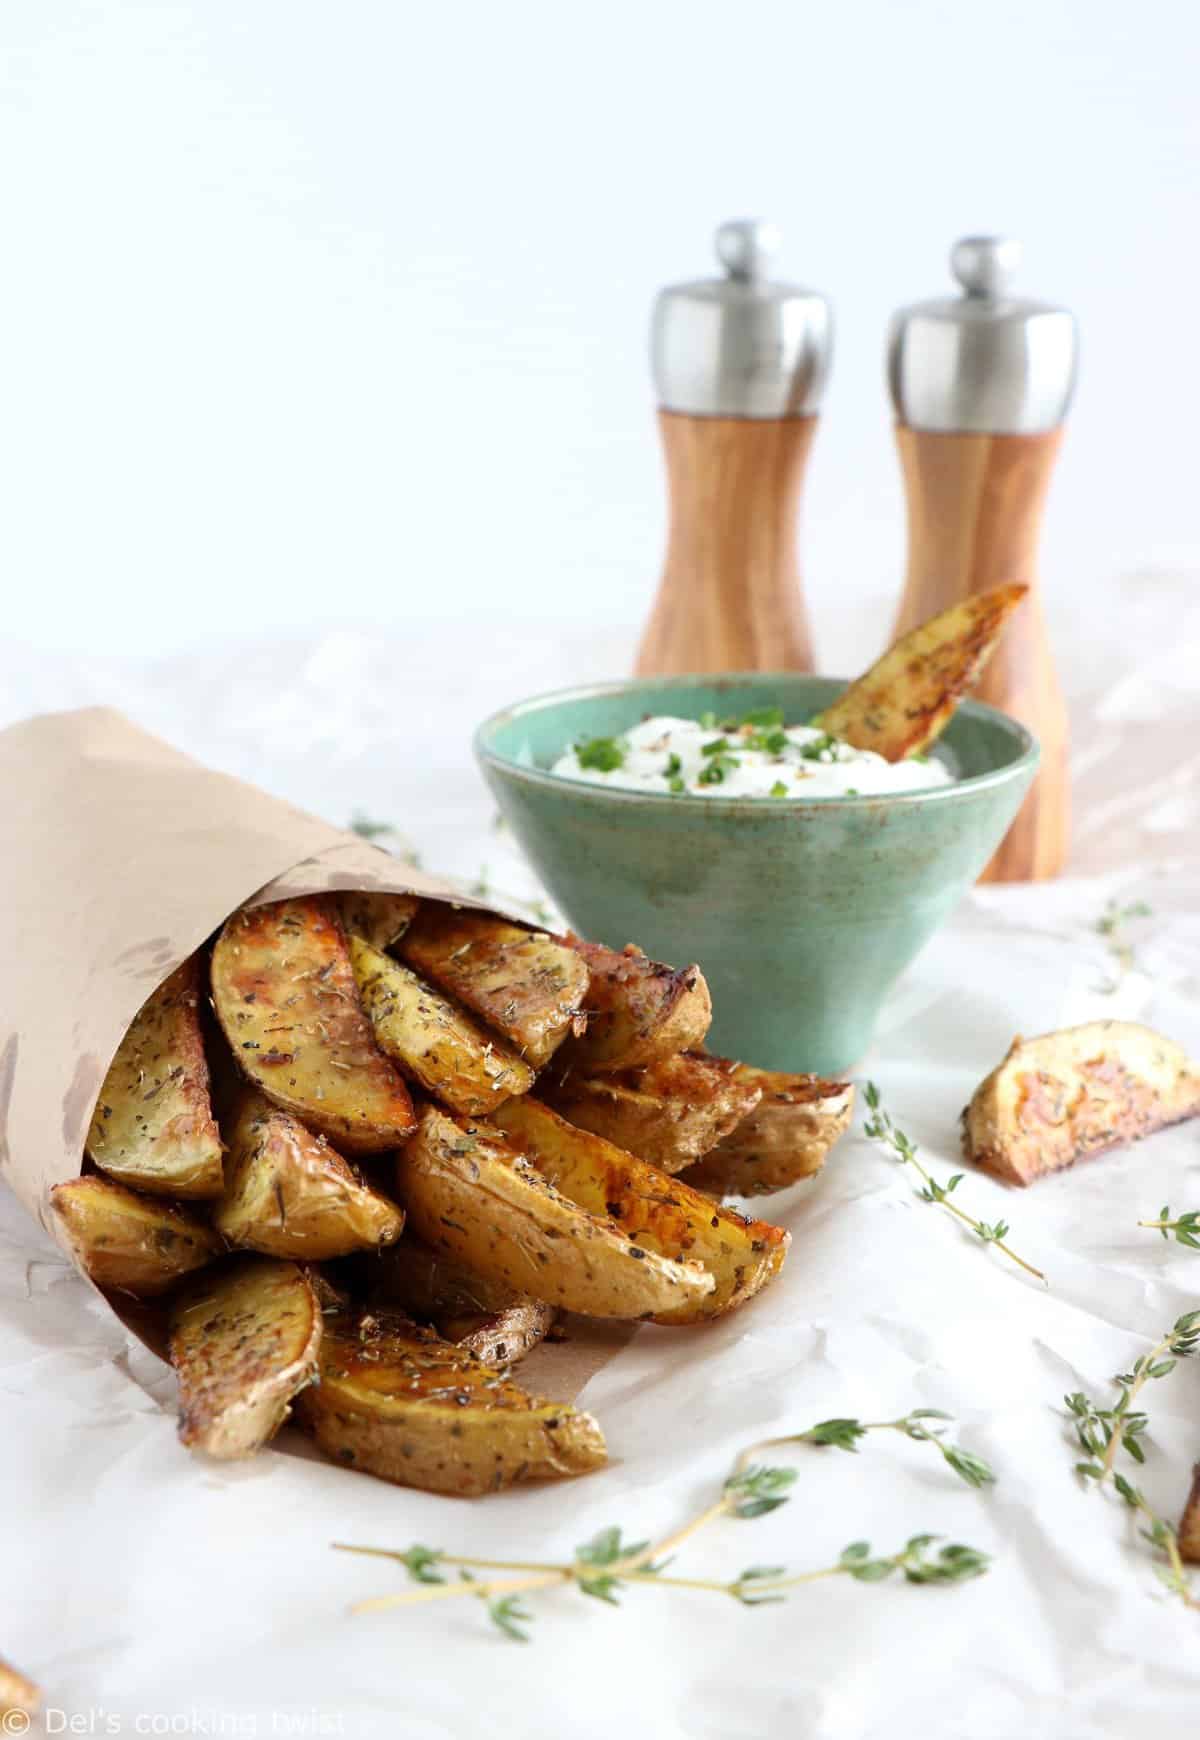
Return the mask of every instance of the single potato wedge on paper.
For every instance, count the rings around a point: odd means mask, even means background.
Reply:
[[[542,932],[528,930],[487,914],[426,900],[400,945],[399,954],[423,977],[457,999],[505,1039],[534,1071],[544,1066],[566,1036],[583,1025],[579,1013],[588,985],[588,970],[577,954],[562,942]]]
[[[357,991],[347,940],[330,896],[293,899],[237,913],[226,923],[214,948],[212,963],[213,999],[218,1019],[241,1070],[270,1100],[328,1138],[341,1151],[355,1155],[382,1152],[398,1146],[416,1126],[410,1095],[400,1074],[379,1049]]]
[[[1122,1021],[1096,1021],[1029,1040],[1015,1039],[1003,1063],[982,1082],[964,1113],[964,1149],[969,1160],[1011,1182],[1024,1185],[1086,1157],[1138,1140],[1160,1129],[1200,1115],[1200,1071],[1179,1046],[1147,1027]]]
[[[678,1263],[700,1263],[716,1284],[709,1293],[655,1312],[655,1322],[675,1324],[693,1323],[722,1314],[751,1298],[780,1270],[791,1238],[785,1230],[714,1205],[711,1199],[591,1133],[578,1129],[543,1104],[526,1097],[501,1107],[494,1120],[515,1149],[571,1201],[598,1218],[607,1215],[612,1225],[649,1254]]]
[[[651,960],[633,944],[618,952],[573,936],[567,939],[588,967],[589,983],[584,1008],[587,1018],[586,1031],[568,1041],[558,1056],[562,1067],[585,1073],[633,1069],[701,1046],[712,1020],[711,998],[705,979],[696,964],[678,970]]]
[[[1200,1462],[1193,1468],[1193,1478],[1187,1501],[1178,1526],[1178,1542],[1181,1555],[1188,1563],[1200,1563]]]
[[[681,1176],[695,1188],[719,1195],[753,1196],[781,1190],[819,1171],[829,1151],[851,1122],[854,1103],[854,1086],[809,1075],[775,1072],[740,1063],[732,1065],[733,1079],[758,1092],[758,1102],[726,1137]]]
[[[627,1227],[610,1217],[603,1203],[597,1213],[582,1208],[557,1189],[505,1136],[490,1125],[453,1117],[434,1106],[427,1106],[417,1132],[397,1159],[398,1192],[408,1211],[410,1225],[425,1243],[483,1276],[550,1304],[591,1316],[631,1319],[656,1316],[689,1306],[713,1291],[714,1279],[698,1262],[673,1260],[632,1241]]]
[[[210,1102],[210,1083],[199,1021],[201,977],[198,959],[194,956],[180,966],[145,1003],[123,1039],[104,1080],[89,1131],[86,1150],[96,1166],[111,1177],[142,1191],[186,1198],[210,1198],[220,1194],[223,1180],[221,1139]]]
[[[387,949],[401,938],[411,923],[420,903],[417,896],[384,892],[353,892],[342,892],[335,898],[346,935],[359,937],[377,949]]]
[[[676,1173],[692,1164],[750,1117],[763,1092],[744,1075],[745,1066],[689,1051],[640,1068],[589,1076],[567,1069],[542,1089],[546,1101],[572,1124],[590,1131],[668,1173]]]
[[[395,1242],[403,1227],[403,1212],[395,1202],[368,1186],[354,1168],[320,1136],[251,1087],[244,1091],[229,1126],[228,1187],[214,1210],[213,1223],[229,1243],[279,1257],[320,1261]]]
[[[410,969],[354,935],[350,939],[351,960],[362,1000],[379,1046],[408,1077],[456,1111],[475,1116],[485,1115],[507,1097],[527,1092],[534,1082],[534,1070],[515,1052],[497,1041],[440,993],[430,988]]]
[[[50,1193],[51,1207],[76,1260],[97,1286],[146,1298],[164,1293],[186,1274],[212,1261],[223,1249],[220,1239],[194,1212],[154,1197],[141,1196],[108,1178],[90,1175],[58,1184]]]
[[[558,1315],[555,1307],[479,1275],[409,1236],[372,1265],[371,1298],[382,1306],[396,1308],[412,1319],[431,1324],[445,1340],[462,1345],[489,1364],[510,1364],[519,1360],[547,1336]]]
[[[400,1484],[443,1494],[471,1496],[498,1490],[518,1481],[577,1475],[604,1465],[607,1456],[603,1435],[593,1416],[533,1396],[463,1348],[453,1346],[395,1313],[339,1314],[326,1319],[319,1384],[299,1398],[298,1413],[322,1451],[333,1460]]]
[[[272,1437],[288,1416],[293,1398],[316,1379],[324,1314],[305,1270],[296,1264],[267,1257],[241,1257],[196,1282],[173,1305],[169,1354],[179,1382],[179,1437],[185,1445],[221,1460],[251,1456]]]
[[[32,1717],[40,1707],[41,1699],[40,1689],[0,1657],[0,1717]],[[0,1723],[0,1730],[7,1734],[17,1735],[28,1732],[28,1724],[23,1725],[19,1722]]]
[[[893,763],[923,751],[939,737],[963,696],[974,686],[993,651],[1008,618],[1029,590],[1014,583],[965,600],[910,631],[812,721],[816,726],[859,749],[874,751]]]

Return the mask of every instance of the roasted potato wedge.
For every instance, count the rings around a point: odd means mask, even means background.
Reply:
[[[520,1056],[490,1035],[440,993],[430,988],[409,968],[355,936],[350,937],[351,960],[364,1007],[371,1022],[378,1045],[407,1076],[456,1111],[475,1116],[485,1115],[509,1096],[527,1092],[534,1082],[534,1072]]]
[[[366,1184],[356,1170],[321,1137],[254,1089],[246,1088],[229,1127],[228,1187],[214,1210],[213,1223],[229,1243],[278,1257],[320,1261],[395,1242],[403,1227],[403,1212],[396,1203]]]
[[[588,966],[589,984],[584,1006],[587,1017],[586,1031],[568,1041],[558,1056],[562,1067],[584,1074],[632,1069],[701,1046],[711,1022],[712,1010],[708,986],[696,964],[678,970],[650,960],[633,944],[620,953],[573,936],[567,939]]]
[[[655,1313],[657,1323],[688,1324],[721,1314],[747,1301],[780,1270],[791,1238],[785,1230],[714,1205],[712,1199],[621,1150],[599,1136],[576,1128],[543,1104],[527,1097],[506,1103],[494,1120],[516,1151],[532,1164],[563,1196],[598,1218],[606,1216],[625,1237],[651,1254],[680,1263],[700,1262],[716,1283],[706,1295],[681,1302]]]
[[[209,1074],[202,1041],[199,1013],[201,982],[198,958],[192,957],[178,968],[147,1000],[123,1039],[104,1080],[87,1139],[87,1151],[95,1165],[111,1177],[142,1191],[188,1198],[219,1196],[223,1183],[221,1138],[211,1108]]]
[[[604,1464],[607,1450],[594,1417],[532,1396],[470,1353],[394,1313],[327,1317],[318,1386],[301,1396],[297,1412],[323,1452],[334,1460],[397,1483],[440,1493],[469,1496],[497,1490],[517,1481],[585,1473]]]
[[[50,1191],[51,1206],[75,1259],[98,1286],[149,1298],[164,1292],[183,1276],[212,1260],[223,1248],[220,1239],[192,1211],[157,1198],[141,1196],[108,1178],[91,1175],[59,1184]]]
[[[721,1196],[749,1197],[781,1190],[819,1171],[829,1150],[851,1123],[854,1103],[854,1086],[803,1074],[784,1074],[739,1063],[731,1066],[734,1079],[759,1095],[758,1102],[726,1137],[681,1176],[695,1188]]]
[[[812,722],[827,732],[859,749],[872,750],[893,763],[923,751],[939,737],[960,700],[977,682],[1009,616],[1025,596],[1029,588],[1014,583],[965,600],[915,628],[897,642]]]
[[[399,948],[404,959],[426,979],[452,995],[508,1041],[534,1070],[542,1068],[568,1034],[582,1027],[579,1011],[588,987],[587,967],[574,951],[546,933],[527,930],[491,915],[429,901],[424,902]]]
[[[358,936],[377,949],[387,949],[400,939],[408,928],[420,904],[418,896],[385,892],[353,892],[341,892],[336,898],[341,921],[348,936]]]
[[[591,1316],[636,1319],[688,1308],[714,1290],[714,1279],[698,1262],[673,1260],[633,1242],[627,1229],[610,1218],[602,1201],[598,1213],[586,1211],[559,1191],[494,1128],[426,1107],[415,1135],[398,1158],[398,1192],[407,1209],[411,1227],[431,1247],[481,1275],[548,1303]]]
[[[1178,1542],[1181,1555],[1186,1562],[1200,1563],[1200,1463],[1194,1467],[1192,1483],[1178,1529]]]
[[[434,1326],[443,1338],[464,1348],[489,1365],[511,1365],[517,1363],[546,1338],[559,1316],[556,1308],[527,1296],[498,1311],[450,1314],[437,1318]]]
[[[39,1688],[0,1657],[0,1717],[11,1716],[33,1716],[40,1707],[41,1695]],[[27,1725],[23,1727],[19,1722],[2,1724],[4,1733],[20,1734],[28,1731]]]
[[[1003,1063],[982,1082],[964,1113],[964,1149],[969,1160],[1011,1182],[1024,1185],[1084,1158],[1139,1139],[1159,1129],[1200,1115],[1200,1070],[1178,1046],[1146,1026],[1118,1021],[1100,1021],[1065,1029],[1030,1040],[1015,1039]]]
[[[171,1318],[170,1357],[178,1378],[180,1411],[178,1431],[182,1443],[218,1459],[249,1457],[270,1439],[287,1418],[295,1395],[316,1380],[324,1314],[306,1272],[297,1264],[268,1257],[240,1257],[192,1285],[174,1304]]]
[[[646,1067],[587,1077],[568,1069],[540,1088],[541,1096],[569,1122],[600,1136],[666,1172],[675,1173],[691,1165],[743,1122],[756,1107],[763,1091],[740,1074],[744,1066],[692,1052],[666,1058]]]
[[[236,913],[225,925],[213,950],[212,989],[217,1016],[242,1071],[270,1100],[328,1138],[342,1153],[369,1154],[395,1148],[416,1127],[411,1099],[401,1075],[379,1049],[358,995],[346,938],[330,896],[288,900]]]
[[[397,1308],[409,1317],[433,1325],[445,1340],[461,1344],[489,1364],[515,1363],[547,1336],[557,1316],[555,1307],[476,1274],[410,1236],[372,1265],[372,1299],[381,1305]]]

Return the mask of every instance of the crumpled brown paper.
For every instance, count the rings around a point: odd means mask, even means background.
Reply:
[[[0,732],[0,811],[6,822],[0,868],[0,1177],[65,1250],[49,1201],[51,1187],[79,1174],[90,1119],[109,1063],[128,1025],[151,992],[240,906],[333,890],[412,892],[481,907],[456,887],[233,777],[210,770],[110,710],[95,708],[42,716]],[[558,1395],[574,1394],[628,1334],[614,1326],[612,1332],[547,1350],[537,1381],[553,1384]]]

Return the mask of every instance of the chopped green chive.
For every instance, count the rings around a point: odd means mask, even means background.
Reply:
[[[743,726],[767,729],[774,727],[781,727],[784,722],[784,715],[781,707],[772,707],[749,712],[744,716],[741,722]]]
[[[701,751],[703,756],[708,757],[721,754],[729,748],[728,740],[724,736],[720,736],[703,745]]]
[[[608,737],[597,737],[580,743],[575,747],[579,767],[605,772],[615,771],[624,765],[625,748],[619,739]]]
[[[769,795],[773,797],[786,797],[788,794],[788,787],[781,781],[776,781],[771,788]]]

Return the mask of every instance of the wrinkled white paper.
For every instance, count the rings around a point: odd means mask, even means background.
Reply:
[[[913,1192],[914,1178],[855,1132],[816,1180],[761,1206],[793,1231],[793,1248],[780,1282],[740,1314],[695,1332],[642,1328],[580,1398],[604,1423],[613,1465],[596,1476],[466,1503],[393,1488],[317,1461],[295,1433],[245,1467],[206,1466],[175,1443],[171,1375],[124,1331],[4,1191],[0,1191],[1,1651],[44,1687],[50,1732],[182,1734],[357,1734],[418,1739],[645,1734],[660,1740],[895,1740],[1081,1740],[1194,1734],[1200,1681],[1200,1619],[1162,1591],[1130,1516],[1114,1496],[1080,1488],[1061,1399],[1067,1389],[1109,1396],[1108,1380],[1200,1297],[1200,1256],[1137,1227],[1163,1204],[1200,1208],[1200,1129],[1193,1124],[1019,1193],[968,1171],[957,1199],[988,1221],[1010,1220],[1012,1245],[1048,1274],[1043,1289]],[[1106,1014],[1146,1018],[1200,1055],[1200,916],[1195,771],[1200,702],[1177,636],[1160,656],[1147,628],[1137,669],[1094,697],[1075,684],[1082,874],[1047,888],[979,890],[896,989],[865,1070],[939,1177],[958,1169],[957,1116],[968,1095],[1014,1036]],[[7,690],[5,719],[32,707],[109,700],[187,748],[344,822],[356,807],[393,822],[429,863],[518,896],[536,895],[467,760],[466,721],[439,696],[424,649],[344,636],[282,662],[263,648],[224,664],[260,678],[212,688],[201,663],[156,688],[152,672],[38,672],[36,695]],[[997,1486],[974,1493],[927,1447],[877,1433],[854,1456],[805,1448],[781,1453],[801,1471],[793,1502],[765,1519],[716,1524],[683,1550],[675,1574],[726,1577],[755,1562],[817,1569],[857,1538],[890,1553],[914,1532],[935,1532],[994,1554],[989,1575],[956,1590],[828,1580],[753,1612],[714,1594],[634,1589],[618,1612],[568,1591],[532,1597],[534,1642],[508,1644],[470,1600],[350,1618],[352,1601],[406,1586],[399,1567],[332,1551],[332,1541],[467,1548],[480,1556],[557,1558],[613,1522],[637,1539],[667,1532],[710,1499],[742,1447],[837,1414],[884,1420],[921,1405],[948,1410],[956,1437],[995,1465]],[[1164,1515],[1178,1515],[1200,1447],[1200,1361],[1151,1386],[1148,1464],[1136,1476]],[[526,691],[600,673],[583,655],[513,643],[507,659],[481,659],[470,714]],[[1122,964],[1095,926],[1112,900],[1154,909],[1126,926],[1136,959]],[[1135,791],[1124,782],[1125,752],[1143,769]]]

